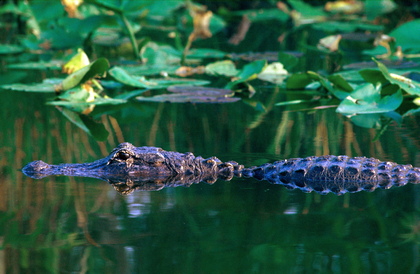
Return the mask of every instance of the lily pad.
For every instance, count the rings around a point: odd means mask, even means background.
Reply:
[[[256,60],[244,66],[238,73],[236,77],[237,79],[227,84],[226,87],[227,89],[231,89],[235,86],[242,83],[252,80],[257,78],[259,74],[263,71],[267,64],[267,60]]]
[[[0,55],[11,54],[15,54],[23,52],[25,50],[22,46],[18,45],[14,45],[8,44],[10,45],[2,44],[4,45],[0,45]]]
[[[147,80],[141,76],[139,77],[128,74],[125,70],[120,67],[113,67],[108,73],[116,80],[126,85],[138,88],[153,89],[159,89],[166,88],[172,85],[204,85],[210,82],[205,80],[185,79],[174,78],[154,79]]]
[[[283,83],[286,78],[287,78],[288,74],[287,70],[285,70],[283,64],[279,62],[275,62],[271,64],[270,64],[264,68],[264,70],[258,75],[258,79],[265,81],[267,81],[278,85]]]
[[[57,86],[53,84],[45,82],[42,83],[28,84],[14,84],[4,85],[0,86],[2,89],[18,91],[29,92],[51,93],[56,93],[56,88]]]
[[[362,114],[383,113],[395,110],[400,106],[403,100],[402,92],[400,90],[394,94],[381,98],[381,85],[374,85],[369,83],[369,84],[362,85],[356,89],[347,97],[341,102],[336,111],[342,113],[346,115],[355,114]]]
[[[151,97],[136,97],[136,99],[140,101],[159,102],[186,103],[226,103],[235,102],[240,100],[240,98],[232,97],[234,93],[232,90],[205,87],[187,86],[172,86],[167,89],[175,94],[168,94],[158,95]]]
[[[238,70],[236,68],[234,63],[230,60],[223,60],[225,61],[220,61],[212,63],[206,65],[205,70],[207,74],[219,76],[217,75],[232,77],[236,76],[238,74]]]
[[[240,98],[232,97],[207,96],[203,95],[197,95],[185,93],[179,94],[169,94],[159,95],[151,97],[136,97],[136,99],[140,101],[153,102],[160,102],[181,103],[229,103],[236,102],[240,100]]]
[[[61,70],[61,68],[63,64],[63,62],[58,60],[52,60],[54,61],[46,62],[31,62],[21,63],[11,64],[7,66],[10,69],[32,70]]]

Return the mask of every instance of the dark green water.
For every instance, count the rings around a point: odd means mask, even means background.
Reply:
[[[0,273],[283,273],[420,273],[419,250],[420,187],[415,185],[366,193],[347,194],[343,196],[308,194],[250,179],[235,179],[229,182],[218,181],[213,185],[202,183],[188,187],[169,188],[156,192],[137,192],[128,196],[122,196],[106,183],[95,179],[56,177],[34,180],[26,177],[18,170],[28,162],[38,159],[51,163],[91,161],[103,157],[119,142],[128,141],[138,146],[151,145],[181,152],[190,151],[203,157],[216,156],[223,160],[234,160],[246,165],[254,165],[285,158],[327,154],[365,155],[406,164],[420,165],[420,121],[418,117],[405,119],[403,125],[392,124],[378,142],[372,142],[375,131],[355,127],[332,109],[313,112],[290,112],[278,107],[263,116],[242,102],[222,105],[204,105],[139,103],[101,119],[112,133],[106,142],[98,143],[68,121],[54,107],[44,107],[44,99],[35,94],[2,92],[0,164],[1,197],[0,202]]]

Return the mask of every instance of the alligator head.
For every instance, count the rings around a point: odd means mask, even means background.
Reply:
[[[136,189],[141,189],[143,185],[145,189],[150,190],[151,184],[155,184],[158,190],[162,184],[171,186],[182,185],[188,185],[202,181],[212,183],[219,179],[230,180],[234,175],[238,175],[243,166],[239,165],[235,162],[231,162],[223,163],[215,157],[204,159],[200,156],[196,157],[191,153],[183,153],[167,151],[156,147],[136,147],[129,143],[121,143],[105,158],[90,163],[74,164],[67,164],[51,165],[39,160],[32,162],[25,166],[22,170],[25,175],[37,179],[52,175],[91,177],[104,180],[114,185],[127,185],[131,187],[136,186]]]

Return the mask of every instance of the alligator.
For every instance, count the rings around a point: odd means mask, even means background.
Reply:
[[[394,186],[402,186],[408,183],[420,184],[420,169],[411,165],[401,165],[391,162],[384,162],[374,158],[360,157],[338,156],[329,155],[325,156],[287,159],[266,164],[247,168],[234,161],[224,162],[215,157],[205,159],[200,156],[195,156],[191,153],[183,153],[167,151],[156,147],[138,147],[126,142],[118,145],[107,157],[90,163],[50,165],[40,160],[29,163],[21,170],[25,175],[37,179],[52,175],[59,175],[89,177],[97,178],[112,184],[117,191],[123,194],[128,194],[136,190],[144,191],[159,190],[165,187],[187,186],[201,182],[212,184],[219,179],[230,181],[234,176],[264,180],[270,183],[283,185],[290,189],[299,189],[305,192],[314,191],[321,194],[333,193],[338,195],[363,191],[372,191],[378,188],[388,189]]]

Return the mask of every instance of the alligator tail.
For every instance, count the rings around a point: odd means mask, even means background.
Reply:
[[[267,164],[257,167],[246,168],[242,170],[242,176],[247,177],[253,177],[259,180],[266,180],[274,184],[280,184],[292,189],[298,188],[305,192],[315,191],[321,194],[326,194],[330,192],[340,195],[348,192],[352,193],[362,191],[372,191],[378,188],[388,189],[394,186],[402,186],[408,183],[416,184],[420,183],[420,168],[416,168],[410,165],[401,165],[391,162],[383,162],[374,158],[359,157],[337,156],[328,155],[326,156],[288,159],[270,164]]]

